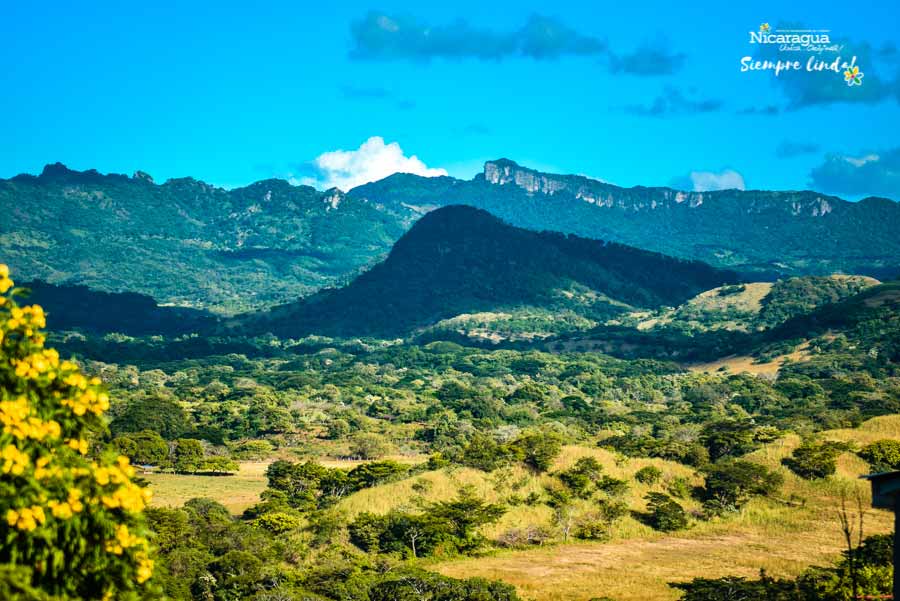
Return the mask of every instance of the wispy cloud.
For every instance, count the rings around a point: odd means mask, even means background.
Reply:
[[[814,188],[825,192],[855,196],[871,195],[888,197],[900,201],[900,146],[880,152],[862,152],[855,156],[835,153],[826,156],[824,162],[810,172],[810,185]]]
[[[339,88],[342,95],[345,99],[351,100],[372,101],[392,101],[400,110],[409,110],[415,107],[415,103],[408,99],[398,98],[390,91],[384,88],[378,87],[362,87],[351,85],[344,85]]]
[[[518,56],[541,60],[555,59],[567,55],[591,56],[606,53],[606,43],[596,37],[581,34],[556,19],[535,14],[518,30],[504,32],[475,27],[462,19],[448,25],[431,26],[409,16],[390,15],[372,11],[351,26],[352,43],[351,58],[369,60],[401,60],[424,61],[437,58],[452,59],[469,58],[495,60]]]
[[[639,76],[659,76],[672,74],[681,69],[687,59],[685,54],[671,51],[666,41],[658,40],[657,41],[644,43],[633,52],[620,55],[611,53],[610,60],[610,70],[615,73],[622,72]]]
[[[737,171],[730,169],[725,169],[719,172],[709,171],[692,171],[687,175],[675,178],[669,183],[673,188],[701,192],[731,189],[745,190],[745,182],[743,176]]]
[[[759,107],[747,107],[738,111],[737,114],[742,115],[750,115],[773,116],[777,115],[781,113],[781,107],[774,105],[766,105]]]
[[[692,99],[676,88],[669,86],[649,104],[643,105],[632,105],[625,107],[626,112],[636,115],[658,117],[677,115],[686,115],[702,113],[712,113],[720,110],[723,104],[720,100],[712,99]]]
[[[351,85],[345,85],[340,87],[340,91],[345,98],[352,99],[382,99],[387,98],[391,95],[386,89],[375,87],[359,87]]]

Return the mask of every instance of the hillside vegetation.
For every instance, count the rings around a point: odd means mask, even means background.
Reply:
[[[620,243],[747,274],[751,282],[792,275],[854,273],[885,279],[897,276],[900,265],[900,206],[891,200],[875,198],[852,202],[814,192],[743,191],[687,192],[658,187],[623,188],[589,178],[537,172],[507,160],[487,161],[483,172],[471,180],[398,174],[344,193],[335,189],[322,192],[275,178],[228,190],[188,177],[157,183],[140,171],[131,176],[73,171],[58,163],[46,166],[40,175],[20,175],[0,182],[0,202],[13,212],[0,226],[0,256],[18,267],[22,281],[40,279],[53,284],[81,284],[105,292],[135,292],[153,297],[156,301],[232,314],[286,303],[347,281],[382,258],[418,218],[436,208],[460,204],[481,208],[512,225],[536,231],[551,231]]]
[[[307,335],[396,337],[409,334],[415,329],[466,313],[504,310],[520,307],[538,307],[553,312],[566,311],[595,320],[604,319],[630,306],[647,307],[677,304],[710,287],[737,281],[737,276],[701,263],[684,261],[621,245],[550,233],[537,233],[509,226],[484,211],[455,205],[429,213],[395,244],[387,259],[342,288],[323,292],[303,301],[281,307],[241,327],[257,332],[296,337]]]

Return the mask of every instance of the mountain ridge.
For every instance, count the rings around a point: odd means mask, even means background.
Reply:
[[[463,204],[480,208],[517,227],[611,241],[737,271],[756,281],[795,275],[863,274],[886,280],[900,273],[900,204],[874,196],[855,203],[810,191],[746,191],[686,192],[664,187],[621,187],[583,176],[546,174],[505,159],[486,162],[484,171],[471,180],[398,174],[343,192],[334,188],[323,191],[274,178],[227,190],[187,176],[156,183],[148,173],[136,170],[132,176],[72,170],[59,163],[48,164],[39,175],[22,174],[0,181],[0,202],[11,208],[9,219],[0,224],[0,255],[28,280],[40,279],[55,284],[82,284],[101,291],[147,294],[160,302],[230,314],[274,306],[344,283],[376,263],[417,219],[442,206]]]

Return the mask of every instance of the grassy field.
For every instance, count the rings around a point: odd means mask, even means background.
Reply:
[[[430,568],[450,576],[478,576],[506,581],[514,585],[526,599],[537,601],[586,601],[593,597],[608,596],[617,601],[675,600],[679,594],[666,583],[701,577],[733,575],[755,577],[761,569],[774,576],[794,576],[809,565],[824,565],[836,558],[843,546],[837,515],[842,493],[852,498],[858,490],[867,509],[870,501],[868,485],[858,477],[869,469],[864,462],[848,452],[839,459],[838,474],[824,481],[810,482],[799,479],[779,465],[799,443],[799,438],[791,436],[769,445],[751,455],[752,459],[780,471],[786,477],[780,500],[755,499],[735,517],[711,522],[699,522],[690,530],[672,535],[663,535],[626,525],[607,543],[570,544],[530,550],[501,552],[490,556],[434,563]],[[861,444],[883,438],[900,439],[900,415],[872,419],[857,430],[835,430],[823,434],[823,438],[857,441]],[[893,518],[888,511],[866,509],[865,534],[892,532]]]
[[[724,372],[734,374],[749,373],[755,375],[768,376],[774,378],[786,361],[800,362],[809,358],[808,348],[810,343],[803,343],[794,352],[777,357],[771,361],[758,363],[753,356],[729,356],[712,362],[692,364],[686,367],[692,371],[702,373]]]
[[[148,474],[141,476],[149,482],[153,495],[152,504],[157,506],[178,507],[193,498],[203,497],[214,499],[220,502],[234,514],[238,514],[258,501],[260,493],[266,488],[265,471],[269,462],[240,462],[240,470],[236,475],[226,476],[213,476],[166,474]]]
[[[259,496],[265,489],[267,484],[265,473],[270,461],[245,461],[239,463],[240,468],[238,474],[225,476],[189,475],[162,473],[145,474],[141,476],[149,482],[153,494],[152,505],[177,508],[190,499],[201,497],[213,499],[221,503],[236,516],[259,501]],[[330,467],[352,468],[363,461],[329,458],[317,459],[320,464]],[[391,460],[411,464],[425,461],[424,457],[403,455],[386,457]],[[296,457],[285,456],[285,458],[297,461]]]

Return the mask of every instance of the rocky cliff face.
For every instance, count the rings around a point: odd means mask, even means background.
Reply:
[[[832,213],[834,201],[846,202],[812,192],[777,192],[730,190],[707,192],[682,191],[666,187],[644,187],[624,188],[582,176],[545,174],[519,165],[507,159],[485,162],[483,178],[486,183],[500,186],[513,185],[531,194],[555,195],[564,192],[573,196],[577,199],[596,206],[634,211],[654,210],[664,208],[671,209],[679,207],[697,208],[708,202],[722,202],[726,199],[740,198],[748,214],[773,208],[787,211],[796,216],[820,217]]]

